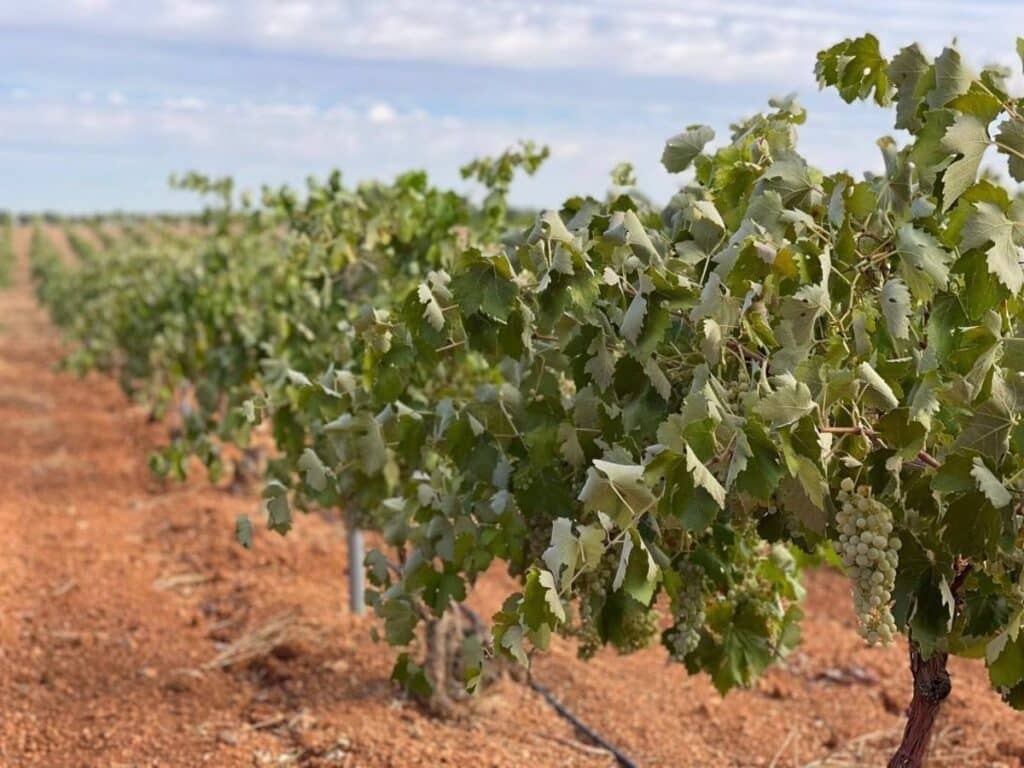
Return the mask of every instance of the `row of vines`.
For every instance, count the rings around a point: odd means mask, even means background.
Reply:
[[[800,642],[801,568],[825,557],[848,572],[864,639],[873,644],[909,634],[915,683],[906,736],[891,765],[920,766],[937,709],[950,691],[947,654],[978,658],[1009,705],[1024,709],[1024,550],[1022,546],[1024,331],[1024,206],[981,162],[999,158],[1014,181],[1024,180],[1024,102],[1009,95],[1003,68],[970,69],[953,47],[932,60],[914,44],[886,59],[870,34],[820,52],[815,73],[824,88],[892,110],[906,141],[879,140],[885,172],[860,177],[812,168],[797,150],[797,129],[807,115],[794,97],[771,101],[769,110],[737,123],[720,139],[706,126],[691,126],[665,144],[661,162],[680,177],[680,191],[663,207],[636,193],[630,166],[616,166],[607,197],[572,196],[558,209],[524,217],[509,210],[507,195],[515,176],[537,171],[547,151],[526,143],[462,169],[486,190],[479,206],[413,172],[385,183],[346,186],[337,173],[303,191],[265,188],[258,203],[236,194],[231,182],[191,174],[174,182],[211,200],[197,234],[130,238],[101,249],[76,241],[77,264],[66,266],[38,236],[32,258],[39,294],[75,344],[69,367],[109,371],[158,418],[173,410],[174,438],[150,460],[158,474],[182,477],[196,458],[217,481],[231,452],[236,473],[250,463],[264,473],[265,526],[283,535],[295,524],[294,510],[335,509],[353,530],[374,529],[382,546],[366,554],[367,598],[399,654],[394,677],[423,695],[458,695],[410,652],[420,627],[460,613],[475,580],[499,560],[523,585],[492,619],[489,634],[459,635],[460,690],[477,688],[497,659],[524,664],[557,633],[575,636],[582,656],[609,644],[626,653],[658,642],[692,673],[706,672],[721,692],[747,685]],[[243,516],[235,531],[243,546],[253,546],[254,522]]]

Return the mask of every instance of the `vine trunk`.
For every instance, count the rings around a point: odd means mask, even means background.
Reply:
[[[913,677],[913,696],[907,714],[908,718],[900,747],[888,763],[888,768],[922,768],[934,725],[943,701],[950,695],[952,684],[947,668],[948,654],[938,651],[925,660],[914,642],[910,642],[910,666]]]

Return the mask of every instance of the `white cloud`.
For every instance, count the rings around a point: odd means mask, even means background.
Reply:
[[[171,29],[190,30],[210,25],[210,23],[228,15],[229,10],[226,5],[215,0],[160,0],[160,2],[143,4],[143,9],[148,10],[151,5],[157,7],[156,19]],[[119,0],[117,4],[121,6],[126,5],[125,0]]]
[[[609,170],[619,160],[633,161],[643,187],[663,200],[675,185],[658,164],[662,139],[687,122],[709,121],[725,136],[726,121],[761,105],[759,94],[814,90],[812,67],[816,50],[843,37],[875,29],[889,53],[917,37],[934,54],[956,34],[968,59],[976,64],[998,60],[1020,71],[1014,52],[1015,33],[1024,27],[1024,5],[982,0],[968,4],[942,0],[786,0],[430,0],[150,0],[36,0],[31,4],[0,0],[0,44],[30,26],[33,35],[100,37],[109,45],[146,46],[173,75],[119,68],[117,74],[62,69],[59,77],[16,67],[16,82],[29,85],[0,94],[0,143],[51,158],[55,176],[47,185],[56,190],[89,159],[138,157],[138,167],[160,179],[167,171],[190,167],[237,173],[249,184],[341,167],[348,178],[379,177],[424,166],[444,184],[459,185],[458,166],[475,155],[495,152],[522,137],[552,144],[553,156],[539,177],[515,185],[518,200],[551,206],[571,193],[601,193]],[[837,98],[816,98],[800,145],[812,161],[829,169],[861,170],[880,166],[873,140],[891,126],[891,116],[869,106],[829,107]],[[413,90],[397,78],[425,64],[444,64],[428,72],[453,73],[453,82]],[[339,72],[344,101],[324,107],[323,72]],[[398,85],[397,93],[367,77],[348,86],[346,67],[370,72]],[[213,64],[200,80],[174,58],[193,56]],[[282,74],[248,82],[250,60],[260,72],[282,64]],[[315,82],[307,87],[302,74],[319,67]],[[243,62],[228,72],[225,61]],[[328,57],[349,60],[337,67]]]
[[[110,5],[110,0],[73,0],[72,5],[74,8],[93,13],[100,12],[108,9]]]
[[[166,162],[168,167],[154,167],[152,175],[161,179],[170,171],[193,167],[239,174],[245,183],[256,184],[284,174],[300,179],[309,170],[321,175],[339,166],[350,180],[373,177],[385,178],[425,164],[439,183],[470,191],[457,172],[460,166],[477,155],[497,153],[521,138],[517,131],[498,121],[456,119],[415,110],[401,113],[382,103],[365,110],[342,104],[323,109],[305,103],[217,103],[178,98],[149,106],[132,101],[117,107],[104,103],[53,103],[0,101],[0,136],[4,141],[58,158],[83,149],[91,156],[107,154],[122,158],[132,153]],[[608,169],[620,158],[641,155],[652,162],[637,166],[656,171],[661,137],[618,133],[597,128],[592,133],[558,126],[533,132],[532,137],[552,145],[554,152],[542,184],[535,180],[515,186],[518,198],[535,204],[553,204],[575,192],[601,193],[606,186]],[[593,158],[607,158],[607,163],[595,162]]]
[[[197,97],[188,96],[176,97],[169,98],[164,101],[164,105],[170,110],[196,112],[203,111],[207,106],[206,101]]]
[[[917,38],[934,51],[956,36],[974,58],[1007,60],[1017,30],[1024,28],[1024,6],[989,0],[967,3],[939,0],[866,0],[762,2],[751,0],[640,0],[548,0],[542,3],[525,3],[520,0],[390,0],[154,0],[145,4],[123,0],[81,0],[70,9],[59,0],[40,0],[27,11],[22,3],[0,2],[0,23],[11,25],[48,23],[144,38],[167,38],[334,57],[448,62],[522,69],[582,69],[686,77],[724,82],[736,81],[785,82],[798,87],[809,84],[812,55],[824,44],[873,28],[891,49]]]
[[[383,124],[392,123],[397,119],[397,114],[393,108],[386,103],[379,102],[372,105],[366,114],[371,123]]]

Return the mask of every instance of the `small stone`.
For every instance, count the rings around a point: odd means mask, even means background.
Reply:
[[[236,746],[238,743],[238,737],[234,732],[227,730],[222,730],[217,735],[217,740],[222,743],[231,746]]]

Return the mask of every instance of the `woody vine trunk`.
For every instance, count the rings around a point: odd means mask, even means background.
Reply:
[[[952,685],[947,669],[947,653],[936,651],[929,659],[924,659],[916,645],[910,642],[910,666],[913,677],[913,697],[907,713],[908,718],[900,747],[888,763],[888,768],[920,768],[924,763],[934,724],[943,702],[950,694]]]
[[[888,764],[888,768],[917,768],[923,766],[933,729],[943,701],[951,694],[952,682],[947,669],[948,653],[936,650],[927,660],[922,656],[919,648],[911,636],[909,644],[910,656],[910,668],[913,679],[913,696],[907,712],[907,720],[901,745]],[[972,570],[972,564],[964,558],[958,557],[954,565],[955,574],[951,586],[951,592],[954,598],[955,613],[962,609],[962,587]]]

